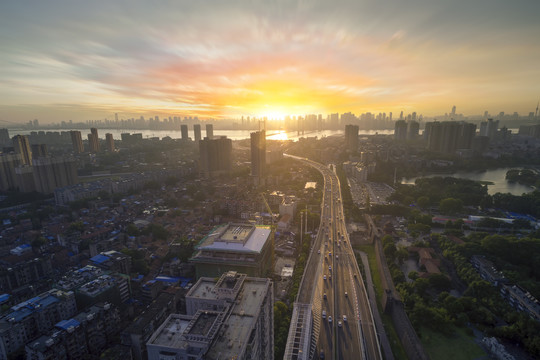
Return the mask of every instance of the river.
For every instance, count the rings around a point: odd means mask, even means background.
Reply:
[[[450,176],[452,177],[468,179],[478,181],[484,181],[493,183],[493,185],[488,185],[488,192],[491,196],[496,193],[510,193],[513,195],[521,195],[525,193],[533,192],[534,188],[521,184],[508,182],[505,177],[507,171],[514,168],[501,168],[477,172],[467,171],[459,171],[452,174],[434,174],[423,176],[422,177]],[[420,177],[415,177],[408,179],[403,179],[402,184],[414,184],[416,179]]]
[[[144,139],[154,137],[162,138],[168,136],[174,139],[181,138],[181,130],[144,130],[122,129],[98,129],[98,138],[105,139],[105,133],[111,133],[114,139],[121,140],[121,133],[141,133]],[[299,134],[295,131],[275,130],[267,130],[267,139],[272,140],[292,140],[296,141],[302,137],[317,137],[319,138],[328,136],[343,135],[345,131],[339,130],[305,131],[304,134]],[[250,133],[256,130],[226,130],[214,129],[214,136],[226,136],[233,140],[241,140],[250,138]],[[28,135],[34,131],[57,132],[74,130],[81,131],[84,140],[86,138],[86,134],[91,132],[89,129],[61,129],[25,130],[9,129],[10,137],[18,134],[23,135]],[[359,130],[359,136],[372,135],[380,134],[381,135],[392,135],[395,130]],[[188,136],[194,138],[193,128],[190,125]],[[206,132],[204,126],[202,128],[202,137],[206,136]]]

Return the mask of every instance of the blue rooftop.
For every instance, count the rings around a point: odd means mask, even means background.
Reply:
[[[159,276],[154,279],[157,281],[172,283],[175,283],[180,281],[182,279],[175,277]]]
[[[70,327],[76,327],[80,325],[80,324],[77,320],[73,319],[69,319],[67,320],[63,320],[59,322],[56,324],[54,325],[58,328],[62,328],[60,329],[66,330]]]
[[[11,309],[14,311],[7,315],[7,318],[13,318],[13,321],[20,321],[36,311],[40,311],[50,305],[59,301],[54,295],[48,295],[44,298],[36,297],[31,299],[14,306]]]
[[[98,254],[89,260],[95,263],[100,264],[109,260],[109,257],[106,256],[101,254]]]
[[[0,295],[0,303],[2,303],[6,301],[10,298],[10,295],[8,294],[4,294]]]

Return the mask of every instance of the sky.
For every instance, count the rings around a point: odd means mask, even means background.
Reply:
[[[276,117],[314,113],[414,112],[432,116],[449,112],[454,104],[458,112],[467,115],[518,111],[523,116],[535,110],[540,96],[540,0],[370,0],[332,1],[324,0],[280,1],[188,0],[65,1],[5,0],[0,2],[0,125],[23,123],[36,118],[42,123],[112,118],[116,112],[120,118],[160,115],[211,118],[235,118],[243,115]]]

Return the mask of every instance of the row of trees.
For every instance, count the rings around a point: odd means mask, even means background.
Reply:
[[[491,335],[508,339],[508,340],[520,343],[534,356],[540,356],[540,323],[530,318],[524,313],[514,311],[499,294],[496,288],[489,283],[481,279],[468,260],[470,255],[479,253],[496,254],[502,258],[514,260],[512,252],[523,253],[537,248],[539,239],[523,239],[524,243],[520,244],[519,238],[512,241],[511,237],[503,237],[496,235],[476,234],[469,237],[464,245],[458,245],[443,236],[434,236],[443,251],[444,256],[453,262],[460,278],[467,283],[468,287],[464,295],[473,299],[478,309],[468,319]],[[502,326],[495,326],[497,318],[502,320],[507,324]],[[525,261],[534,260],[535,254],[525,256]],[[508,246],[512,246],[511,252]]]
[[[292,313],[292,304],[289,308],[284,302],[276,302],[274,305],[274,356],[277,360],[283,358],[290,324],[290,320]],[[309,254],[311,242],[311,237],[309,234],[303,236],[301,250],[296,262],[293,274],[291,288],[289,292],[289,303],[293,304],[296,298],[303,275],[305,267]],[[298,233],[296,241],[300,242],[300,237]]]

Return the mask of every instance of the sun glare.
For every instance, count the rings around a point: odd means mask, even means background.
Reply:
[[[271,133],[265,137],[269,140],[279,140],[281,141],[288,140],[288,136],[286,131],[282,130],[280,130],[275,133],[273,133],[270,131],[267,133]]]

